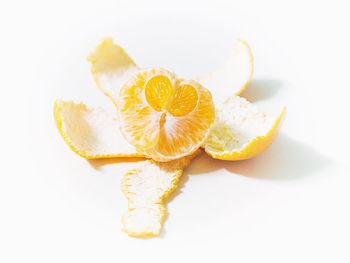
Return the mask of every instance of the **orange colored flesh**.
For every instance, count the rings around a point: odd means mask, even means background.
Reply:
[[[186,115],[192,111],[196,106],[198,101],[198,95],[196,89],[190,85],[186,84],[178,87],[175,91],[171,101],[168,107],[168,111],[174,116],[182,116]]]
[[[210,92],[204,88],[199,83],[192,81],[186,82],[178,79],[171,73],[165,70],[153,69],[152,70],[141,72],[124,86],[121,91],[120,102],[118,109],[122,125],[122,131],[129,143],[135,146],[139,151],[152,158],[158,161],[167,161],[179,158],[190,154],[200,147],[205,138],[208,134],[215,117],[215,111]]]
[[[159,75],[152,78],[146,83],[145,90],[145,96],[148,103],[154,110],[159,111],[160,111],[166,107],[166,105],[174,91],[172,84],[169,79],[165,76]]]

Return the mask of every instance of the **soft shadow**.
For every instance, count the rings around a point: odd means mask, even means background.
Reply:
[[[192,176],[197,175],[202,175],[222,169],[224,169],[225,162],[221,160],[218,160],[214,159],[204,152],[201,154],[193,160],[192,160],[190,165],[185,171],[188,175]]]
[[[183,174],[180,178],[178,185],[168,198],[168,201],[166,202],[171,202],[173,200],[179,195],[182,193],[182,189],[184,189],[186,183],[188,182],[189,178],[188,173],[188,169],[186,169]],[[198,158],[197,156],[196,158]]]
[[[283,84],[280,80],[270,79],[257,79],[251,81],[246,90],[245,89],[241,95],[241,96],[245,98],[249,101],[251,102],[255,102],[268,99],[269,98],[276,94]]]
[[[208,158],[208,155],[203,151],[200,152],[193,160],[192,158],[190,165],[184,170],[183,174],[180,178],[178,185],[168,198],[169,202],[176,198],[178,195],[182,193],[182,190],[189,179],[189,175],[192,175],[193,167],[197,167],[198,162],[199,163],[204,163],[200,160],[202,160],[204,156],[204,158]],[[216,161],[212,159],[212,161],[213,161],[215,162]],[[196,171],[198,172],[199,170],[197,169]]]
[[[262,154],[250,160],[233,163],[225,163],[225,168],[230,171],[235,173],[260,179],[279,180],[295,180],[304,178],[310,176],[316,172],[331,164],[333,162],[330,158],[323,155],[316,150],[305,144],[289,137],[283,134],[280,134],[275,143]]]
[[[310,176],[319,170],[331,164],[332,160],[311,147],[301,142],[291,138],[281,133],[276,140],[267,150],[251,160],[239,161],[234,162],[230,161],[211,160],[210,157],[201,156],[191,164],[191,169],[188,171],[190,175],[209,173],[221,169],[225,169],[233,173],[251,177],[253,178],[269,180],[282,180],[284,181],[301,179]]]
[[[137,162],[146,160],[145,158],[137,157],[119,157],[117,158],[109,158],[97,159],[87,160],[90,165],[96,170],[101,170],[102,167],[106,165],[121,163],[130,162]]]

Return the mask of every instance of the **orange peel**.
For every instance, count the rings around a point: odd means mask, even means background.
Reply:
[[[66,144],[76,153],[82,157],[88,159],[108,158],[119,157],[144,157],[144,155],[136,151],[137,150],[124,139],[120,131],[118,122],[116,118],[116,114],[109,113],[100,108],[94,109],[89,107],[82,103],[77,103],[70,101],[57,100],[54,105],[54,117],[58,130]]]
[[[111,38],[106,38],[92,51],[88,57],[88,60],[91,64],[91,71],[95,81],[98,87],[105,95],[111,99],[113,103],[116,103],[118,99],[120,89],[125,82],[133,75],[138,71],[138,67],[125,51],[122,47],[114,43]]]
[[[147,160],[138,167],[126,173],[122,178],[121,188],[128,201],[128,209],[122,218],[122,223],[123,229],[128,235],[136,237],[152,237],[160,234],[166,215],[166,211],[165,202],[170,195],[177,187],[184,170],[189,164],[191,160],[201,153],[201,150],[197,150],[193,155],[187,156],[180,159],[168,162],[156,162],[153,160]]]
[[[210,134],[203,145],[205,152],[215,159],[228,160],[233,160],[233,161],[249,159],[255,156],[263,151],[272,143],[276,136],[287,109],[283,107],[277,116],[271,116],[261,111],[256,107],[245,99],[237,96],[232,96],[217,108],[216,119]]]
[[[198,77],[195,79],[212,92],[215,103],[220,103],[229,96],[234,95],[240,95],[245,89],[252,78],[254,70],[254,59],[252,50],[247,42],[240,39],[236,39],[233,44],[228,58],[226,62],[222,66],[211,72],[207,74]]]

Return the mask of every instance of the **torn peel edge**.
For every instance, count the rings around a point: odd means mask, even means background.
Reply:
[[[236,41],[243,44],[247,49],[249,51],[250,57],[251,72],[250,73],[249,79],[247,79],[245,83],[241,86],[241,88],[234,93],[234,94],[238,96],[242,94],[243,91],[247,88],[253,77],[255,68],[253,51],[251,47],[247,41],[243,39],[238,38]]]
[[[63,118],[61,114],[62,110],[63,110],[61,106],[63,102],[67,101],[57,100],[54,103],[53,111],[54,115],[54,119],[59,132],[59,133],[64,141],[69,147],[71,150],[81,157],[90,160],[98,159],[123,158],[129,158],[127,157],[136,158],[144,158],[146,157],[142,154],[135,152],[136,153],[121,154],[123,153],[113,154],[94,154],[92,155],[87,153],[87,152],[77,148],[66,133],[65,132],[65,128]],[[71,101],[68,102],[73,103],[83,107],[84,110],[89,110],[89,108],[83,103],[75,103]]]
[[[149,185],[143,185],[148,175],[143,169],[144,165],[131,170],[124,175],[121,183],[122,191],[128,202],[128,208],[121,220],[122,226],[122,230],[131,237],[146,238],[156,237],[160,234],[167,216],[166,206],[166,202],[179,185],[183,171],[189,164],[191,160],[204,151],[198,150],[193,155],[166,163],[155,162],[154,160],[148,160],[145,165],[156,168],[155,172],[157,171],[162,172],[156,176],[160,177],[155,181],[160,185],[152,185],[156,189],[161,189],[161,191],[149,200],[147,195],[141,195],[143,190],[149,188]],[[133,177],[137,178],[137,177],[141,176],[141,181],[133,181]],[[133,199],[134,194],[135,195],[142,199]],[[162,184],[168,180],[164,189]],[[160,179],[164,174],[164,179]]]
[[[161,234],[164,223],[168,215],[166,209],[166,204],[149,204],[151,205],[148,207],[129,208],[124,214],[121,221],[122,225],[122,229],[128,236],[136,238],[147,239],[157,237]],[[144,213],[143,219],[146,220],[148,216],[151,217],[153,216],[154,224],[152,224],[152,227],[148,227],[146,231],[144,228],[137,230],[130,225],[130,220],[131,222],[133,217],[137,216],[137,213]],[[158,209],[159,214],[155,215],[151,215],[147,212],[141,210],[149,210],[150,206],[152,207]]]
[[[139,69],[137,65],[134,61],[120,45],[114,43],[111,37],[103,39],[87,57],[87,59],[91,65],[91,72],[95,82],[100,91],[113,102],[113,104],[117,105],[117,100],[118,92],[127,80],[127,76],[129,77],[137,72]],[[103,79],[106,83],[102,83]]]
[[[251,48],[247,41],[240,39],[235,39],[225,62],[211,71],[197,77],[195,79],[208,89],[212,91],[213,95],[214,101],[221,102],[227,97],[225,96],[239,95],[247,88],[254,74],[254,56]]]
[[[282,109],[277,116],[278,116],[274,123],[265,135],[261,135],[254,138],[245,144],[239,149],[230,152],[226,151],[220,153],[210,152],[208,149],[204,148],[205,152],[214,159],[225,160],[235,161],[246,160],[250,159],[256,156],[261,153],[270,146],[277,136],[279,129],[281,126],[286,114],[286,107],[282,107]],[[254,149],[254,151],[251,150]]]

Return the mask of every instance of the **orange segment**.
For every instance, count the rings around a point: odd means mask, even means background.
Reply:
[[[191,112],[195,107],[198,101],[198,95],[195,88],[190,85],[186,84],[188,85],[183,85],[178,87],[175,92],[171,102],[168,108],[169,112],[170,113],[174,116],[183,116]]]
[[[159,111],[160,111],[165,108],[167,102],[173,91],[173,88],[171,83],[169,79],[165,76],[160,75],[152,78],[146,83],[145,92],[146,99],[148,103],[154,110]]]
[[[201,138],[206,138],[208,134],[215,117],[214,107],[212,103],[210,92],[204,89],[197,83],[193,82],[181,86],[184,87],[188,86],[196,92],[195,94],[199,93],[198,98],[195,102],[197,103],[191,111],[191,106],[194,104],[191,100],[182,111],[185,114],[185,109],[189,111],[188,113],[182,116],[173,116],[170,114],[167,115],[166,123],[160,131],[159,137],[159,141],[154,150],[160,158],[166,158],[166,156],[175,156],[180,155],[184,152],[188,151],[192,152]],[[197,97],[190,93],[195,99]],[[190,96],[186,97],[189,101]],[[189,149],[192,145],[193,149]]]
[[[171,72],[161,69],[152,69],[141,72],[133,78],[122,88],[119,99],[118,110],[121,122],[121,128],[124,135],[128,142],[135,146],[137,150],[149,157],[157,161],[170,161],[190,154],[200,147],[209,133],[212,124],[215,118],[215,111],[210,92],[194,81],[186,81],[179,80]]]
[[[158,132],[160,127],[160,118],[162,113],[154,109],[147,101],[145,91],[145,87],[149,79],[153,77],[155,70],[150,70],[149,74],[139,74],[128,81],[126,85],[122,88],[119,99],[118,111],[121,123],[121,128],[126,140],[138,149],[143,151],[152,147],[158,142],[159,134]],[[148,91],[150,99],[155,107],[156,102],[151,98],[153,93],[156,93],[150,90]]]

